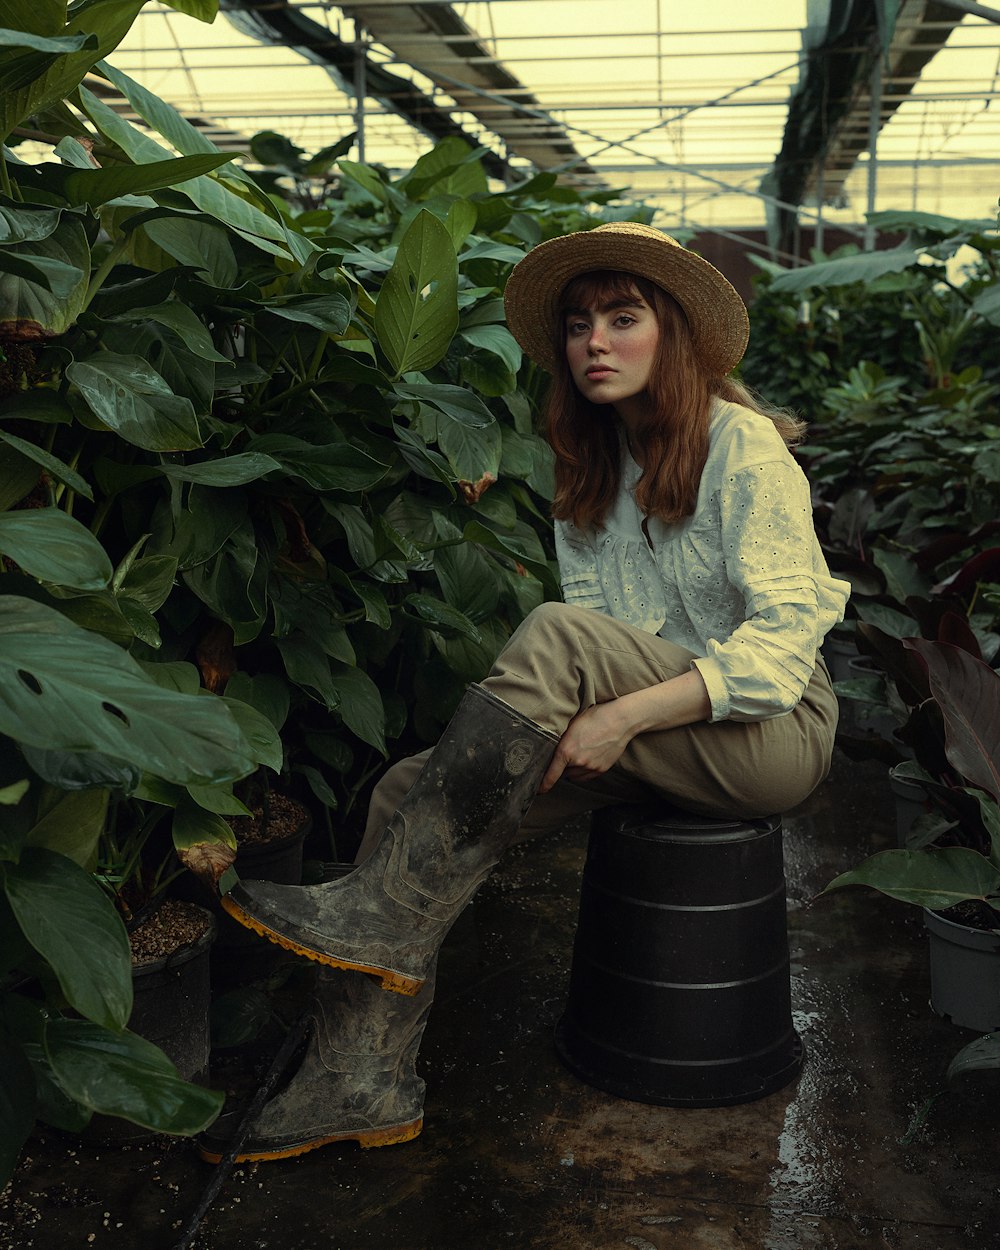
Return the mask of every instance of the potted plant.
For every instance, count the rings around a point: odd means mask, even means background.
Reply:
[[[130,946],[122,911],[116,907],[110,877],[121,892],[135,880],[135,857],[126,853],[102,883],[96,872],[112,794],[154,783],[179,787],[230,782],[255,767],[255,752],[223,700],[190,695],[158,685],[120,646],[78,626],[38,597],[0,595],[0,673],[5,696],[0,703],[3,772],[0,793],[5,810],[0,858],[0,915],[5,933],[0,1038],[5,1057],[5,1101],[9,1110],[3,1164],[6,1178],[36,1117],[64,1128],[80,1129],[96,1113],[122,1117],[157,1131],[195,1133],[216,1115],[222,1095],[186,1082],[158,1048],[127,1029],[133,998]],[[195,862],[212,862],[215,849],[194,839],[180,849]]]
[[[902,734],[911,741],[927,793],[941,817],[924,836],[934,838],[926,845],[880,852],[834,879],[823,893],[851,885],[863,885],[922,908],[931,943],[932,1006],[958,1024],[986,1032],[1000,1025],[1000,674],[960,646],[911,637],[894,646],[883,637],[880,644],[895,675],[896,685],[913,712]]]

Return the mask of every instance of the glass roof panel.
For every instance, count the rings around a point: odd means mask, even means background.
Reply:
[[[676,0],[497,0],[449,6],[480,44],[466,73],[501,68],[518,80],[520,88],[484,89],[458,97],[467,111],[450,110],[465,132],[506,156],[512,170],[527,175],[531,167],[516,149],[550,119],[594,172],[587,179],[659,207],[663,222],[730,231],[763,228],[767,212],[759,187],[781,146],[789,100],[804,64],[805,0],[771,0],[766,4],[721,0],[696,5]],[[334,142],[357,127],[354,85],[290,47],[260,41],[238,31],[223,14],[210,26],[149,3],[112,59],[113,63],[187,114],[201,118],[210,137],[222,147],[246,150],[250,136],[261,129],[277,129],[309,153]],[[915,79],[886,74],[881,88],[885,121],[878,138],[874,201],[877,208],[919,208],[954,215],[993,216],[1000,187],[1000,24],[967,14]],[[419,49],[421,64],[415,68],[392,47],[393,10],[449,8],[441,3],[410,6],[394,0],[376,0],[367,11],[382,10],[382,43],[366,34],[370,62],[420,86],[440,108],[452,107],[463,80],[455,77],[454,49],[468,47],[458,35],[416,35],[406,46]],[[434,142],[381,101],[368,96],[364,106],[364,159],[403,171]],[[863,151],[834,205],[824,205],[823,218],[831,224],[862,224],[869,197],[868,153]],[[348,7],[315,1],[291,5],[334,38],[352,43],[358,33]],[[867,138],[870,108],[864,83],[848,124]],[[907,0],[900,11],[900,35],[920,7]],[[507,113],[505,142],[489,128]],[[885,106],[894,95],[902,99],[892,111]],[[815,196],[802,215],[816,212]]]

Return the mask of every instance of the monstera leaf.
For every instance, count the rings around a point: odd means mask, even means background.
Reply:
[[[232,714],[221,700],[166,690],[152,682],[134,660],[117,645],[74,624],[55,609],[19,596],[0,596],[0,732],[31,745],[66,751],[97,751],[117,759],[129,760],[152,774],[181,784],[231,781],[249,773],[255,765],[255,751],[240,730]]]

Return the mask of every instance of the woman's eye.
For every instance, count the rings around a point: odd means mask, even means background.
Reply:
[[[568,323],[567,330],[568,334],[578,334],[586,332],[588,328],[587,323],[580,322]]]
[[[635,318],[627,314],[621,314],[616,320],[616,324],[628,326],[627,325],[635,324]]]

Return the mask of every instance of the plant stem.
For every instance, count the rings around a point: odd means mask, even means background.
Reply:
[[[127,248],[128,240],[127,236],[120,239],[112,248],[101,264],[91,277],[81,313],[87,309],[100,288]]]

